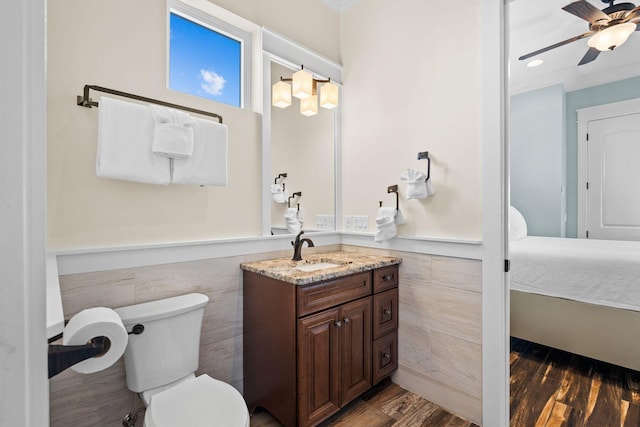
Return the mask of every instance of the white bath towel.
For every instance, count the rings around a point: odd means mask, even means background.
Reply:
[[[197,125],[194,130],[194,144],[192,157],[185,159],[174,159],[171,183],[182,184],[193,184],[217,186],[227,186],[227,167],[228,133],[227,126],[209,120],[196,118]]]
[[[154,121],[148,107],[141,105],[122,101],[102,96],[99,101],[98,146],[96,160],[96,173],[99,177],[153,184],[167,185],[170,181],[170,162],[168,158],[157,156],[150,150],[153,142]]]
[[[299,233],[302,227],[302,224],[299,218],[299,212],[297,208],[288,208],[284,216],[288,232],[295,234]]]
[[[397,230],[395,221],[396,215],[396,209],[393,207],[380,207],[376,219],[376,226],[377,230],[375,234],[374,239],[376,242],[380,242],[391,239],[397,234]]]
[[[279,204],[286,203],[288,199],[288,190],[281,188],[284,186],[281,184],[272,184],[270,188],[271,189],[272,197],[274,202]]]
[[[155,123],[154,130],[154,138],[152,147],[152,151],[156,154],[167,157],[183,159],[191,157],[193,152],[194,134],[193,130],[197,125],[197,121],[188,114],[184,112],[155,105],[150,105],[149,108]]]
[[[400,179],[407,181],[406,199],[423,199],[429,196],[428,192],[425,174],[415,169],[407,169],[407,171],[400,175]]]

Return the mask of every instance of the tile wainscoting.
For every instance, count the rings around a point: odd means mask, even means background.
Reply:
[[[452,412],[479,424],[481,420],[481,262],[476,260],[343,245],[328,245],[307,250],[309,254],[340,250],[372,253],[403,257],[400,267],[400,287],[399,370],[393,379],[401,386],[418,394]],[[131,268],[64,275],[60,276],[63,307],[66,320],[85,308],[100,306],[113,308],[193,292],[205,293],[210,299],[205,311],[202,330],[199,374],[205,373],[231,384],[242,392],[242,276],[239,263],[289,256],[291,251],[287,250]],[[121,419],[125,414],[143,406],[138,397],[126,388],[124,364],[121,360],[113,366],[101,372],[84,376],[69,369],[50,380],[50,413],[52,427],[71,425],[80,427],[121,425]]]

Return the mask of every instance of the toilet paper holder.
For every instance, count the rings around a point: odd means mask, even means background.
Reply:
[[[85,360],[95,357],[99,357],[107,353],[111,347],[111,342],[108,337],[103,336],[99,336],[93,338],[83,345],[61,345],[49,343],[48,350],[48,377],[49,379],[76,364]],[[144,325],[137,323],[127,335],[138,335],[144,333]],[[52,339],[53,340],[59,339],[62,334]]]
[[[48,379],[56,375],[74,365],[82,361],[95,357],[99,357],[105,354],[111,347],[111,341],[106,337],[101,336],[90,339],[87,344],[81,345],[59,345],[49,344],[48,351]]]

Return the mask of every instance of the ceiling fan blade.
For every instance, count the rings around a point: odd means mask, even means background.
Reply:
[[[607,22],[610,21],[610,17],[587,1],[585,0],[578,0],[563,7],[562,9],[583,19],[587,21],[592,24],[596,22],[601,21]]]
[[[625,22],[635,18],[640,17],[640,6],[637,7],[631,10],[626,13],[622,22]]]
[[[596,49],[597,48],[590,47],[579,63],[578,65],[583,65],[593,61],[597,58],[600,53],[600,50]]]
[[[517,59],[524,60],[540,54],[545,52],[556,48],[570,43],[581,39],[589,36],[593,34],[593,32],[589,32],[582,34],[563,41],[557,43],[538,50],[522,56]]]

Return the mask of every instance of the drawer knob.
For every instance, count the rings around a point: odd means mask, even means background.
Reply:
[[[383,281],[389,281],[393,279],[393,274],[387,274],[382,277]]]
[[[346,316],[343,320],[345,324],[348,324],[350,321],[351,320],[347,317]]]
[[[386,359],[390,360],[391,356],[390,357],[390,353],[383,353],[383,357]]]
[[[338,320],[339,321],[335,321],[334,324],[336,327],[340,328],[342,326],[342,322]]]

